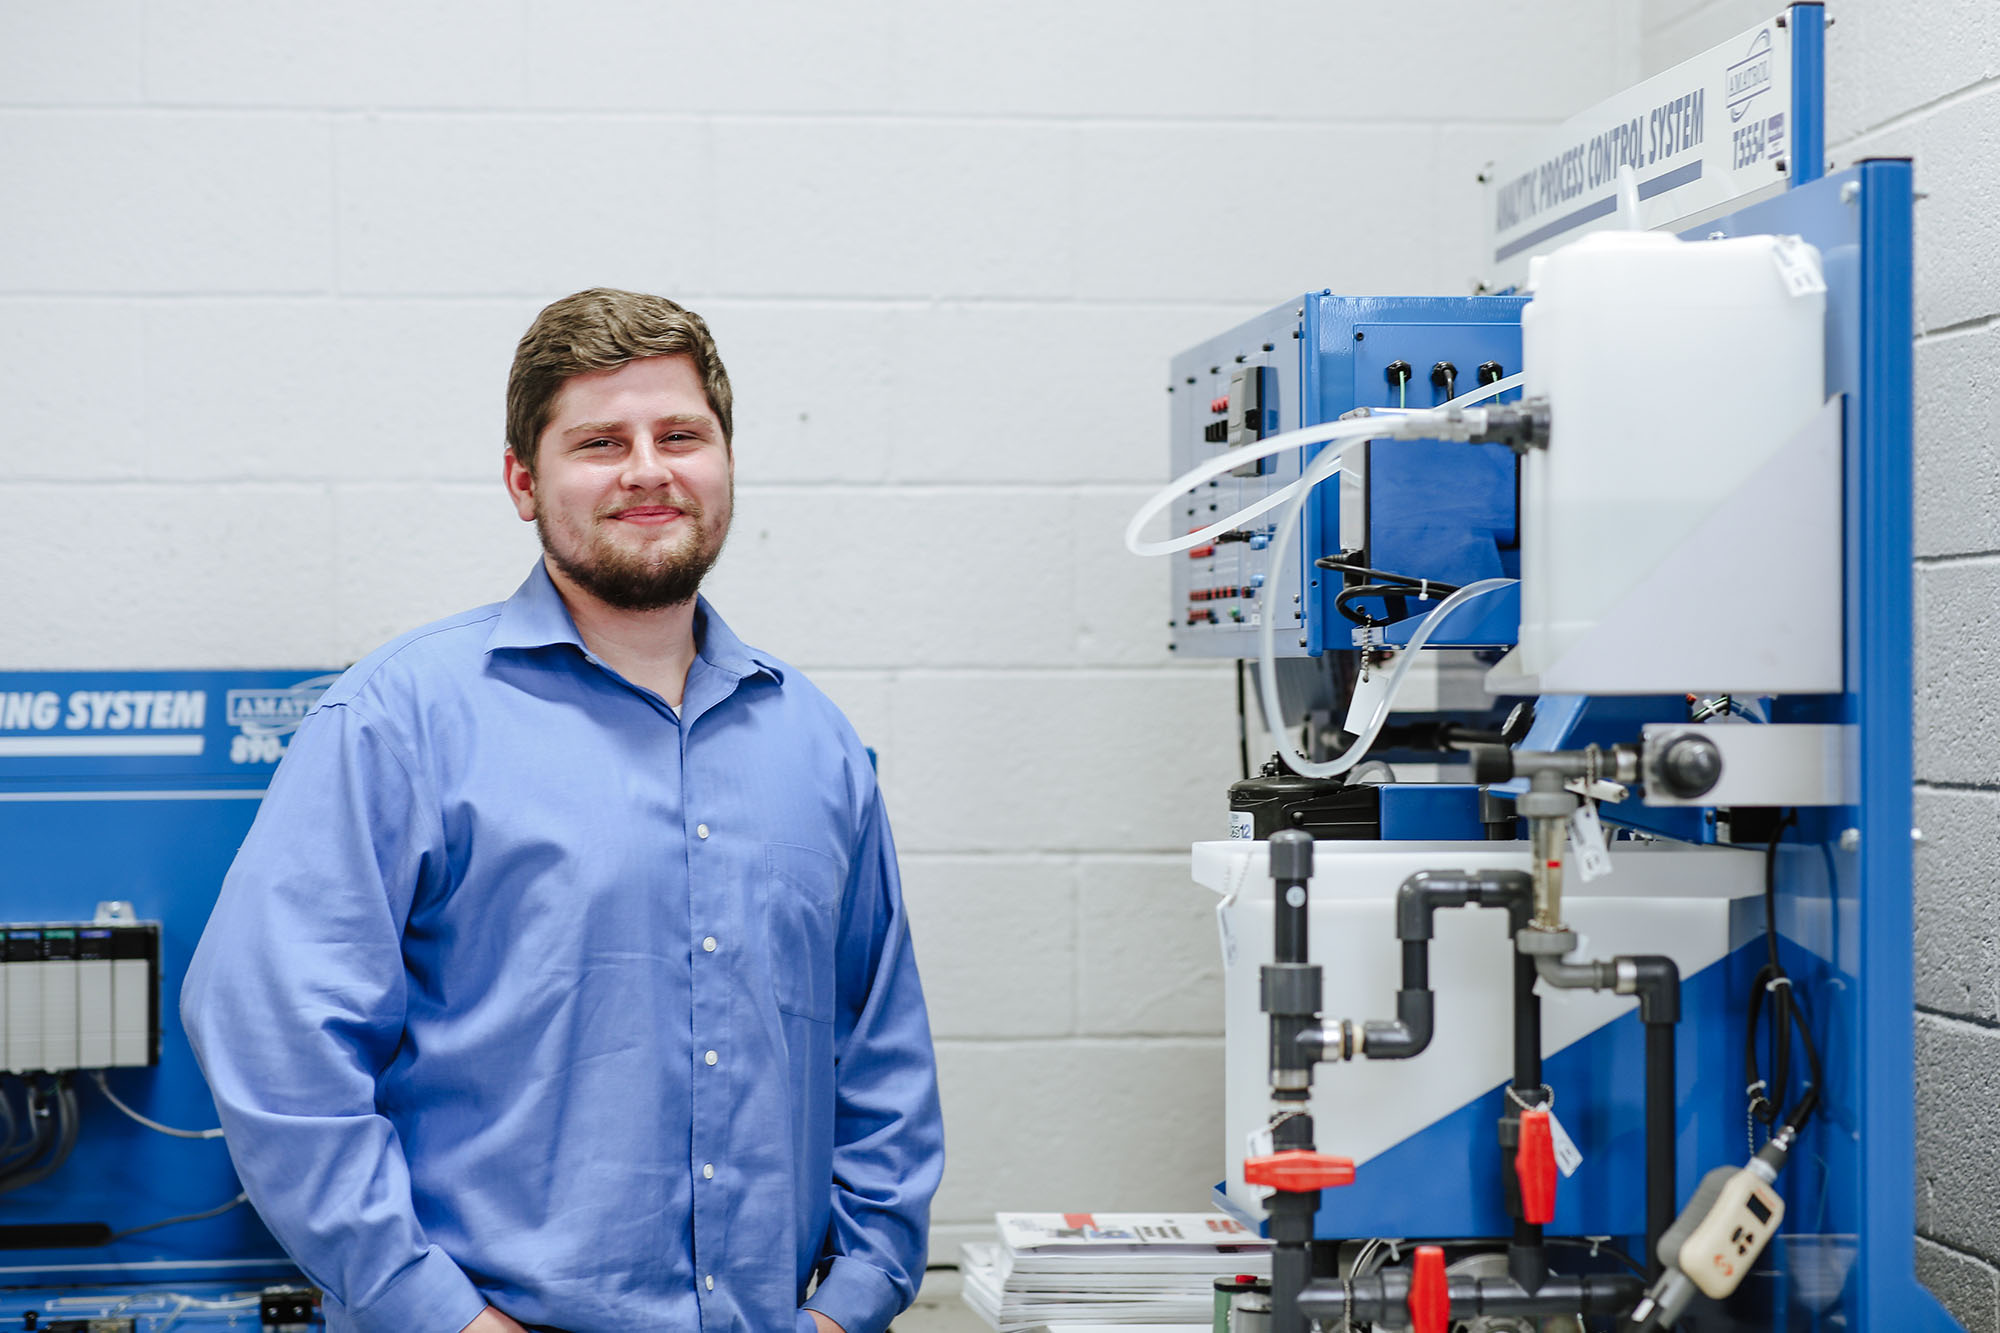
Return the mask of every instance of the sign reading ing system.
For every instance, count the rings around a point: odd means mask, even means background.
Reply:
[[[0,779],[29,772],[59,771],[88,777],[104,763],[123,774],[221,772],[268,768],[282,757],[286,742],[339,673],[259,672],[172,672],[0,673]],[[57,771],[46,768],[48,760],[64,765]]]
[[[1523,284],[1530,256],[1551,251],[1590,231],[1617,226],[1619,169],[1629,166],[1637,179],[1642,226],[1660,229],[1785,187],[1792,86],[1790,34],[1776,16],[1732,40],[1637,85],[1548,132],[1531,151],[1487,171],[1488,287]]]

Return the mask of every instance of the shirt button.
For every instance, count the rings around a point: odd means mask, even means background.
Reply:
[[[717,940],[712,936],[703,938],[702,947],[705,952],[714,952],[717,947]]]
[[[718,1055],[716,1051],[711,1049],[705,1053],[704,1058],[706,1064],[712,1066],[716,1065],[718,1060]]]
[[[698,838],[706,840],[709,836],[709,829],[705,822],[697,825],[696,831]]]
[[[712,1291],[715,1285],[715,1281],[712,1274],[705,1277],[705,1285],[708,1290]]]
[[[702,1172],[704,1179],[713,1179],[715,1172],[714,1165],[712,1163],[703,1165]]]

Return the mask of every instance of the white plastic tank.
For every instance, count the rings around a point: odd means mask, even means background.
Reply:
[[[1824,286],[1816,250],[1797,238],[1762,235],[1688,242],[1660,232],[1597,232],[1530,263],[1531,299],[1522,315],[1525,395],[1549,399],[1553,419],[1549,448],[1528,453],[1522,469],[1522,579],[1519,669],[1530,676],[1547,672],[1817,415],[1824,397]],[[1712,589],[1714,597],[1755,597],[1755,570],[1746,570],[1740,587]]]

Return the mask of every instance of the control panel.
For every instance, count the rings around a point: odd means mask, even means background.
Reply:
[[[1267,553],[1286,507],[1270,508],[1172,559],[1170,641],[1178,654],[1208,657],[1255,657],[1259,626],[1270,616],[1278,656],[1301,657],[1354,647],[1357,630],[1421,615],[1452,589],[1478,579],[1518,575],[1516,460],[1507,448],[1426,441],[1376,441],[1349,452],[1339,477],[1319,487],[1304,511],[1304,541],[1289,554],[1285,571],[1272,570]],[[1170,461],[1174,475],[1282,432],[1331,422],[1358,410],[1432,407],[1520,370],[1519,297],[1353,298],[1325,292],[1301,296],[1173,359]],[[1179,500],[1175,532],[1193,532],[1252,507],[1295,482],[1320,445],[1309,445],[1236,467]]]

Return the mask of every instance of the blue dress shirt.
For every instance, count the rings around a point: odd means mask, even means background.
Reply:
[[[589,654],[541,565],[511,599],[406,634],[343,674],[292,739],[186,976],[181,1009],[246,1189],[268,1225],[325,1295],[331,1329],[456,1333],[489,1302],[524,1323],[574,1330],[811,1330],[808,1304],[855,1333],[875,1333],[912,1300],[924,1266],[929,1203],[942,1171],[942,1136],[932,1050],[887,821],[868,757],[841,714],[801,673],[742,644],[703,600],[681,713]]]

